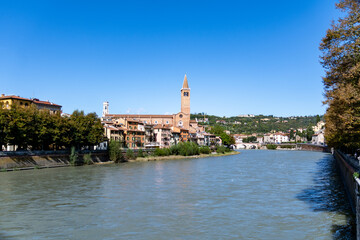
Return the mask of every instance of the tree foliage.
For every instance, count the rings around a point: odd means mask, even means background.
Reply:
[[[72,145],[79,149],[88,146],[94,146],[101,142],[103,138],[103,128],[100,120],[95,113],[90,113],[86,115],[82,112],[76,111],[69,117],[62,117],[60,113],[52,114],[46,110],[39,110],[34,106],[26,108],[13,104],[11,109],[4,109],[0,107],[0,146],[5,145],[17,145],[19,149],[43,150],[54,149],[69,149]]]
[[[325,88],[326,104],[328,104],[328,108],[325,115],[326,125],[325,135],[329,146],[337,147],[339,148],[344,147],[350,149],[360,147],[360,51],[360,4],[359,0],[340,0],[336,7],[345,13],[344,17],[338,19],[338,21],[333,23],[331,27],[327,32],[320,46],[320,50],[322,51],[321,62],[326,72],[323,81]]]
[[[235,144],[235,140],[234,137],[226,133],[224,128],[222,126],[215,124],[217,125],[212,126],[210,130],[209,128],[209,132],[218,136],[222,139],[222,143],[229,146],[230,145]]]

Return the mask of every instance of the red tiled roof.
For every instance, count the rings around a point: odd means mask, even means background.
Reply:
[[[59,107],[63,107],[61,105],[55,104],[51,102],[46,101],[34,100],[32,101],[36,104],[38,104],[49,105]]]
[[[154,129],[169,129],[170,131],[170,126],[168,125],[163,125],[159,124],[155,126],[154,125]]]
[[[12,95],[8,95],[10,96],[4,96],[0,97],[0,99],[17,99],[21,100],[32,101],[31,99],[23,98],[18,96]]]
[[[8,96],[4,96],[0,97],[0,99],[15,99],[29,101],[36,103],[34,104],[40,104],[56,106],[61,107],[63,106],[52,103],[48,101],[43,101],[32,99],[24,98],[14,95],[10,95]]]
[[[106,114],[107,117],[114,117],[131,118],[173,118],[173,115],[157,115],[141,114]]]

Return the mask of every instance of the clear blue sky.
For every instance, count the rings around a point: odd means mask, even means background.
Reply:
[[[335,7],[335,0],[315,0],[201,1],[51,1],[13,1],[0,2],[0,73],[1,93],[19,95],[23,97],[36,97],[63,105],[63,111],[69,113],[76,109],[101,114],[103,101],[110,101],[110,113],[151,113],[158,114],[180,112],[180,90],[185,72],[187,75],[191,91],[191,112],[204,112],[215,115],[230,116],[249,113],[282,116],[323,114],[326,108],[322,105],[323,89],[321,77],[324,73],[319,61],[319,44],[333,20],[339,17],[340,13]]]

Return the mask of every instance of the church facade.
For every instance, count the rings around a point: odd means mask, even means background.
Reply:
[[[181,109],[178,113],[170,115],[163,115],[141,114],[109,114],[109,103],[104,101],[103,106],[103,119],[111,119],[112,121],[116,121],[116,119],[128,119],[137,120],[149,125],[164,125],[172,127],[182,128],[183,129],[190,130],[190,90],[186,74],[183,81],[183,85],[181,89]]]

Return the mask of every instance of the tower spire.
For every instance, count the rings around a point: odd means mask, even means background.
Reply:
[[[181,88],[185,89],[188,89],[189,88],[186,74],[185,74],[183,83],[183,87]]]

